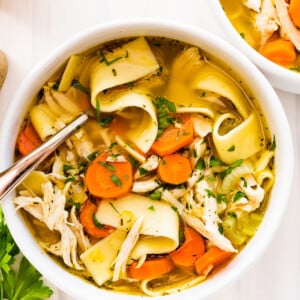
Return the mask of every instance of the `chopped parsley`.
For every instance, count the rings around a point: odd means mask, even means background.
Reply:
[[[122,181],[117,175],[113,174],[110,176],[113,183],[117,186],[121,187],[122,185]]]
[[[148,207],[148,210],[155,211],[155,207],[152,205]]]
[[[274,134],[273,136],[273,140],[271,145],[270,150],[273,151],[276,149],[276,139]]]
[[[124,57],[118,56],[120,57],[116,57],[109,61],[105,55],[102,49],[100,49],[99,52],[100,56],[101,54],[102,60],[101,58],[100,63],[104,62],[107,66],[109,66],[113,64],[123,58]],[[128,58],[128,54],[127,52],[127,56]]]
[[[138,160],[137,160],[131,156],[129,156],[129,162],[131,163],[132,167],[136,168],[139,164]]]
[[[158,122],[158,130],[157,137],[159,137],[166,128],[170,125],[175,123],[176,119],[172,116],[171,117],[170,113],[176,113],[176,108],[174,103],[163,97],[157,97],[153,102],[157,110]]]
[[[223,162],[213,155],[212,155],[210,159],[209,166],[212,167],[219,166],[223,166]]]
[[[214,197],[215,198],[216,197],[214,193],[212,193],[214,192],[208,189],[205,189],[206,192],[209,197]]]
[[[237,160],[231,163],[227,169],[223,172],[222,171],[221,177],[223,177],[223,178],[227,175],[231,173],[233,169],[242,165],[243,161],[243,159],[238,159],[240,160]]]
[[[161,192],[157,191],[154,192],[150,194],[149,193],[149,197],[153,200],[161,200]]]
[[[246,197],[246,194],[245,193],[241,191],[237,191],[234,196],[232,201],[235,202],[242,198]]]
[[[109,204],[114,210],[116,212],[119,214],[121,213],[119,211],[112,202],[109,202]]]
[[[90,161],[92,161],[98,156],[99,152],[97,151],[95,151],[91,153],[87,156],[87,159]]]
[[[99,222],[95,214],[93,216],[93,221],[97,228],[101,229],[105,226]]]
[[[245,34],[242,32],[240,32],[240,36],[244,39],[245,39]]]
[[[109,163],[101,161],[98,161],[98,165],[99,164],[107,169],[112,172],[115,172],[116,171],[116,167],[113,165]]]
[[[108,115],[107,117],[103,118],[101,118],[101,114],[100,105],[99,99],[96,98],[96,116],[98,124],[102,127],[103,127],[109,124],[113,121],[114,117],[113,115]]]
[[[231,147],[227,149],[228,152],[232,152],[235,151],[235,145],[232,145]]]
[[[205,169],[206,165],[205,166],[205,162],[203,158],[200,158],[197,162],[195,167],[197,168],[195,169],[201,170]]]
[[[218,193],[217,196],[217,201],[219,204],[222,203],[227,203],[228,201],[226,197],[226,194]]]
[[[140,176],[146,175],[149,171],[146,169],[142,167],[141,168],[140,166],[139,171]]]
[[[235,212],[231,211],[232,212],[228,212],[227,214],[232,217],[235,218],[237,218],[237,216]]]
[[[247,182],[244,177],[239,178],[241,179],[243,183],[243,187],[247,187]]]
[[[79,81],[74,79],[75,80],[73,80],[71,85],[75,88],[88,95],[90,95],[90,93],[89,89],[83,86]]]

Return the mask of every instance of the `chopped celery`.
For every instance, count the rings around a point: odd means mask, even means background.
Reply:
[[[245,243],[247,239],[247,236],[237,230],[237,218],[229,215],[225,217],[222,224],[224,232],[224,234],[234,245],[239,246]]]
[[[249,236],[253,236],[254,235],[262,220],[263,216],[259,214],[255,213],[252,213],[249,218],[248,222],[245,226],[242,231],[242,233]]]

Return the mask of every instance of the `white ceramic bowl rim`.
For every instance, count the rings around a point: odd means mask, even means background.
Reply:
[[[255,94],[257,98],[262,100],[261,105],[263,111],[267,113],[267,118],[272,131],[276,132],[277,146],[276,164],[279,172],[273,191],[270,203],[264,219],[257,233],[244,249],[230,264],[211,279],[195,287],[177,294],[161,297],[161,299],[199,299],[204,298],[223,287],[237,277],[252,264],[264,250],[274,235],[278,227],[284,211],[291,186],[293,171],[293,149],[289,127],[284,111],[278,98],[272,87],[262,74],[248,59],[227,43],[209,33],[197,28],[168,21],[144,19],[137,19],[114,22],[92,28],[80,33],[55,50],[30,73],[19,88],[13,100],[9,104],[8,110],[2,124],[9,124],[0,128],[0,144],[6,146],[2,148],[0,163],[1,170],[7,168],[13,162],[14,145],[20,123],[31,101],[42,85],[59,66],[63,64],[71,54],[81,52],[104,42],[124,37],[145,35],[158,36],[164,36],[180,40],[197,46],[218,57],[233,68]],[[129,299],[128,295],[117,294],[105,291],[92,285],[88,285],[81,279],[65,271],[49,258],[37,245],[33,237],[29,232],[19,214],[15,210],[10,197],[2,204],[8,225],[17,243],[24,254],[49,281],[67,293],[81,299],[103,299],[116,300]],[[144,299],[144,297],[131,296],[135,299]]]
[[[288,92],[300,93],[300,73],[295,72],[288,69],[277,64],[266,58],[248,44],[240,35],[234,27],[227,16],[222,7],[219,0],[211,0],[210,3],[212,10],[216,16],[216,19],[221,26],[223,31],[226,32],[226,37],[225,39],[229,38],[240,51],[245,54],[264,72],[271,82],[274,87],[284,90]]]

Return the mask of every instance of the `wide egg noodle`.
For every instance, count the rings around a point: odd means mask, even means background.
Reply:
[[[206,62],[201,68],[201,70],[197,73],[193,79],[192,88],[197,89],[213,92],[222,96],[226,98],[232,102],[234,106],[243,118],[247,118],[249,111],[247,106],[245,97],[241,90],[231,78],[222,71],[212,64]]]
[[[136,260],[147,254],[157,254],[168,253],[176,249],[179,244],[178,235],[179,237],[179,219],[177,213],[173,210],[171,206],[164,202],[154,201],[147,197],[135,194],[130,194],[116,200],[110,200],[102,199],[96,213],[96,217],[100,223],[116,227],[120,226],[122,213],[128,211],[132,213],[135,218],[142,216],[144,217],[142,228],[140,232],[141,237],[134,248],[131,254],[132,259]]]
[[[81,254],[80,258],[95,281],[100,287],[103,283],[112,278],[113,274],[113,270],[112,266],[117,256],[121,246],[125,239],[127,234],[125,230],[116,229],[113,233],[101,240],[88,249],[88,250]]]
[[[213,141],[219,156],[222,161],[229,164],[239,159],[245,159],[255,154],[261,150],[262,146],[261,142],[262,136],[260,123],[257,116],[255,112],[252,112],[244,121],[226,133],[221,135],[220,130],[223,123],[227,120],[236,118],[230,113],[223,114],[216,118],[213,128]]]
[[[106,62],[102,60],[96,62],[92,71],[90,79],[91,85],[91,97],[92,105],[96,108],[96,100],[101,92],[110,88],[134,81],[147,75],[155,71],[160,67],[145,38],[141,37],[125,44],[121,47],[116,48],[111,52],[105,54]]]
[[[100,111],[108,113],[117,111],[122,118],[122,113],[126,115],[126,110],[135,115],[135,118],[127,118],[125,122],[129,123],[129,128],[126,133],[126,138],[138,147],[141,151],[145,153],[149,150],[156,138],[158,127],[156,113],[154,105],[153,105],[151,96],[147,94],[145,90],[135,90],[113,92],[108,96],[103,97],[100,104]],[[135,122],[134,125],[130,122]],[[132,112],[134,108],[134,114]],[[135,120],[138,119],[138,122]]]

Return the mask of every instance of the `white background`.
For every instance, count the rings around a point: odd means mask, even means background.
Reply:
[[[47,55],[58,45],[63,42],[75,33],[90,26],[103,23],[111,20],[140,17],[148,17],[174,20],[204,28],[213,32],[226,39],[214,18],[209,6],[209,0],[0,0],[0,48],[6,52],[9,62],[9,73],[0,95],[0,126],[6,126],[1,123],[2,117],[5,113],[7,103],[11,100],[20,83],[33,66]],[[261,300],[265,299],[280,300],[300,300],[300,225],[299,168],[300,142],[300,96],[277,91],[281,100],[289,120],[293,136],[296,157],[294,182],[287,210],[277,235],[264,254],[253,266],[236,281],[207,300]],[[75,300],[57,290],[53,299],[68,300]]]

